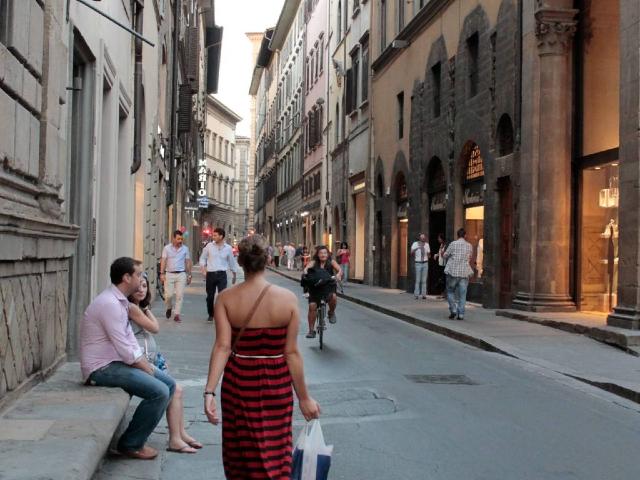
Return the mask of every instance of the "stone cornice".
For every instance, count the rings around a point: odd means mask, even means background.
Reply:
[[[536,23],[535,33],[540,56],[560,55],[564,55],[568,53],[572,38],[577,29],[577,22],[575,18],[578,12],[576,9],[561,9],[548,7],[538,2],[539,6],[535,13]]]

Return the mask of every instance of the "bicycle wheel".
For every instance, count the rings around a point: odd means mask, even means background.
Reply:
[[[325,326],[324,324],[324,320],[326,312],[326,307],[323,302],[317,312],[318,317],[317,318],[317,329],[319,341],[319,346],[322,351],[323,348],[323,338]]]

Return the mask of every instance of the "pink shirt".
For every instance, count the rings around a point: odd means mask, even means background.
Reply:
[[[128,315],[129,302],[122,292],[112,284],[95,298],[85,311],[80,327],[80,360],[83,379],[85,382],[93,372],[113,362],[118,361],[131,365],[142,356],[142,352],[136,339],[129,322]]]

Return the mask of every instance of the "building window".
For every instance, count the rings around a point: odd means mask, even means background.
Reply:
[[[404,92],[400,92],[397,96],[397,111],[398,133],[398,139],[402,139],[404,135]]]
[[[385,50],[387,43],[387,7],[386,0],[380,0],[380,33],[381,47],[381,51]]]
[[[362,48],[362,68],[361,66],[362,73],[361,75],[362,79],[361,92],[362,102],[368,100],[368,84],[369,62],[369,54],[368,45],[364,45]]]
[[[397,0],[397,30],[398,34],[404,27],[405,21],[405,5],[404,7],[405,0]]]
[[[11,10],[9,4],[10,0],[0,0],[0,43],[7,45],[8,41],[9,29],[10,24]]]
[[[437,62],[431,69],[432,79],[433,108],[433,114],[434,118],[438,118],[440,116],[441,108],[441,63]]]
[[[351,68],[352,76],[352,92],[351,90],[352,98],[351,103],[352,111],[357,109],[358,105],[358,100],[359,68],[359,57],[360,51],[355,51],[352,55],[352,70]]]
[[[479,53],[479,38],[477,32],[470,36],[467,40],[468,66],[469,92],[469,96],[473,97],[478,93],[479,75],[478,61]]]
[[[323,72],[324,58],[324,46],[323,41],[324,43],[324,37],[322,36],[320,37],[319,46],[319,55],[318,59],[319,65],[319,70],[321,74]]]
[[[335,112],[334,138],[335,143],[336,147],[339,144],[340,140],[340,108],[339,103],[336,103]]]

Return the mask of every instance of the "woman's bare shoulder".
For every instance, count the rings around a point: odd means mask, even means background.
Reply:
[[[270,295],[275,299],[282,302],[286,301],[287,302],[293,302],[297,304],[297,298],[295,294],[291,291],[285,288],[272,284],[270,290]]]

